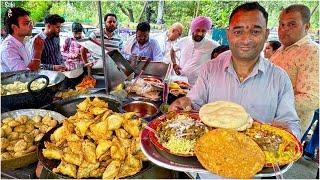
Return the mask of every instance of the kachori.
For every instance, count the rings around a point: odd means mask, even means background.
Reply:
[[[238,132],[234,130],[226,129],[215,129],[208,132],[198,139],[195,146],[195,153],[198,159],[204,168],[213,173],[223,177],[232,178],[250,178],[254,176],[257,172],[261,171],[264,165],[265,161],[265,156],[263,152],[259,146],[249,137],[242,133]]]

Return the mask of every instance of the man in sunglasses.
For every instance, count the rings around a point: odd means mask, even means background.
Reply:
[[[24,9],[17,7],[8,9],[6,13],[5,12],[4,23],[7,31],[9,35],[5,39],[2,43],[0,49],[1,72],[8,72],[28,69],[32,70],[36,70],[40,68],[40,61],[41,53],[43,45],[41,38],[36,38],[33,47],[35,51],[32,57],[26,47],[24,41],[26,36],[31,36],[33,26],[29,16],[30,12],[24,10]]]

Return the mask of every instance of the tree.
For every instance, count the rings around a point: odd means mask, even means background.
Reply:
[[[121,3],[117,1],[111,1],[111,3],[115,5],[119,8],[120,8],[121,12],[126,15],[129,19],[130,22],[134,22],[134,18],[133,11],[132,1],[128,1],[128,4],[126,5],[123,3]]]
[[[135,23],[148,20],[152,23],[164,22],[166,26],[170,26],[175,22],[180,22],[188,29],[193,18],[200,15],[209,17],[212,19],[214,27],[225,28],[228,26],[229,17],[233,9],[237,6],[245,2],[246,1],[230,1],[208,0],[187,0],[183,1],[171,0],[163,0],[153,1],[149,0],[145,1],[127,0],[110,0],[102,2],[102,6],[103,14],[110,13],[115,13],[118,17],[118,21],[123,24],[136,22]],[[66,21],[73,21],[88,22],[92,24],[98,24],[98,16],[97,1],[77,1],[73,0],[63,1],[1,1],[1,18],[3,19],[4,12],[6,11],[6,3],[21,7],[31,11],[31,19],[35,21],[42,21],[45,16],[49,13],[56,13],[66,18]],[[281,9],[291,4],[298,3],[304,4],[310,8],[314,13],[311,18],[312,29],[319,29],[319,1],[314,0],[308,1],[293,1],[289,0],[283,1],[271,1],[259,0],[259,2],[269,13],[268,27],[278,27],[278,17]],[[158,9],[158,13],[156,14],[152,12]],[[147,9],[149,9],[149,14],[147,14]]]
[[[30,10],[31,13],[30,18],[34,21],[43,21],[45,16],[49,14],[51,7],[52,9],[53,2],[49,1],[28,1],[30,2],[25,2],[22,6],[24,9],[29,10]]]
[[[156,23],[159,24],[163,24],[164,23],[163,20],[164,6],[164,0],[159,0],[158,5],[158,10],[157,19]]]

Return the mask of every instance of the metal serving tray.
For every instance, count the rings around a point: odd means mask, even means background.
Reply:
[[[143,152],[148,159],[155,164],[161,167],[177,171],[193,173],[198,173],[210,175],[211,174],[216,177],[220,177],[218,176],[213,174],[208,171],[204,168],[202,166],[196,157],[185,157],[177,156],[173,155],[161,150],[154,146],[150,140],[149,135],[149,130],[145,129],[143,130],[142,130],[140,143],[142,152]],[[275,176],[275,173],[274,173],[272,168],[263,168],[259,173],[254,176],[254,178],[266,177],[270,177]],[[293,163],[288,164],[288,165],[280,167],[281,171],[281,173],[285,173],[288,169],[290,169],[293,164]],[[223,178],[225,177],[221,177],[219,178]]]

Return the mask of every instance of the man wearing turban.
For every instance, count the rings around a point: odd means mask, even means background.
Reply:
[[[195,18],[194,18],[192,22],[190,27],[192,35],[180,39],[173,47],[171,51],[171,58],[173,65],[173,67],[177,75],[182,75],[187,76],[189,82],[192,86],[197,79],[199,70],[202,65],[210,60],[213,49],[219,46],[219,43],[214,41],[210,39],[205,38],[206,33],[211,29],[212,23],[209,17],[200,16]],[[180,51],[180,58],[179,65],[177,64],[175,52]]]

